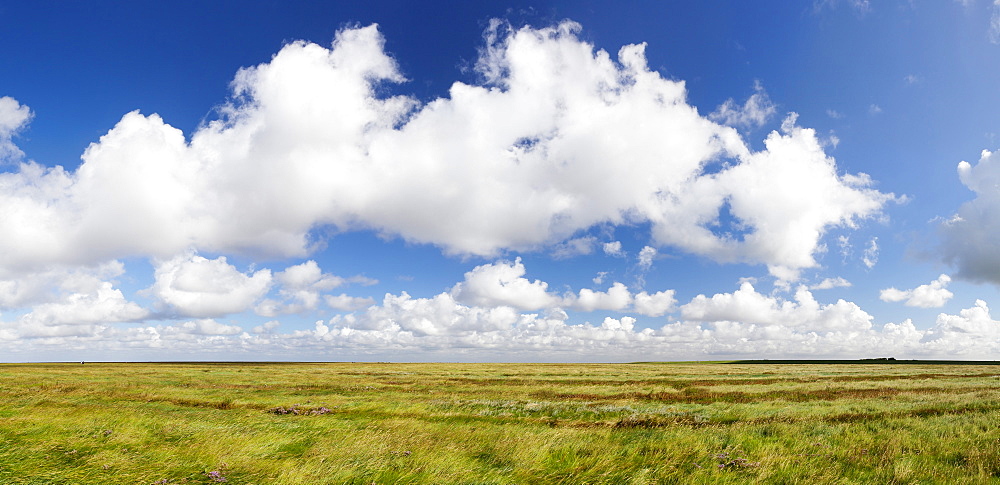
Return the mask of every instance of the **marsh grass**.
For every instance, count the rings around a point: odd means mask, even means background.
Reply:
[[[812,365],[695,363],[603,364],[370,364],[165,363],[159,364],[46,364],[0,365],[0,484],[136,483],[143,484],[485,483],[1000,483],[1000,368],[990,366],[819,364]]]

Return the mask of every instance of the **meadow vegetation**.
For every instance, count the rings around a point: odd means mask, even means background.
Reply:
[[[513,483],[1000,483],[1000,367],[984,365],[880,363],[856,364],[667,363],[600,364],[185,363],[0,364],[0,484],[134,484]]]

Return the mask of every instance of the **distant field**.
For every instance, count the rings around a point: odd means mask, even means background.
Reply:
[[[0,365],[0,484],[135,484],[510,483],[1000,483],[1000,366],[881,362],[812,364],[748,363],[537,364],[285,364],[281,363],[47,364]]]

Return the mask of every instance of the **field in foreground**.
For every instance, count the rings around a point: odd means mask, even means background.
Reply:
[[[101,364],[0,364],[0,484],[109,483],[166,484],[475,483],[1000,483],[1000,366],[875,364],[718,364],[696,363],[638,364],[283,364],[279,363]]]

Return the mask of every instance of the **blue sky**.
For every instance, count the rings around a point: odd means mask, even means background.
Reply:
[[[1000,3],[988,0],[906,1],[829,0],[812,2],[323,2],[226,2],[147,5],[130,2],[0,2],[0,226],[0,360],[214,360],[603,361],[858,357],[993,359],[1000,347],[1000,324],[991,313],[1000,285],[1000,130]]]

